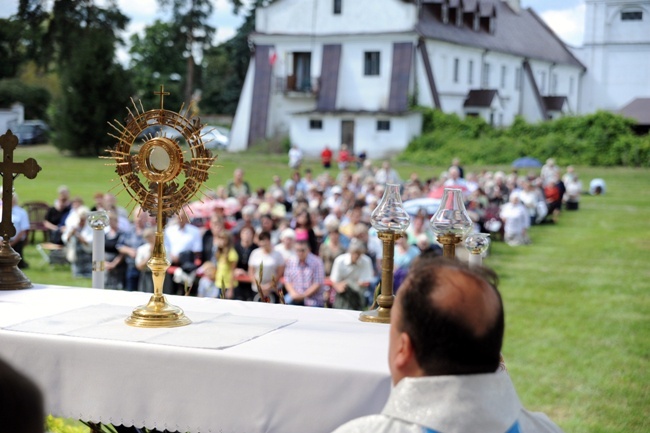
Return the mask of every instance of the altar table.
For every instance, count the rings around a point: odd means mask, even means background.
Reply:
[[[280,319],[289,324],[239,344],[221,349],[210,349],[117,340],[9,330],[19,324],[98,305],[134,308],[148,301],[150,294],[143,293],[38,285],[31,289],[18,291],[0,291],[0,356],[36,381],[44,392],[48,414],[88,421],[189,432],[252,433],[310,433],[329,432],[350,419],[381,411],[390,391],[390,377],[387,363],[388,325],[359,322],[358,312],[216,299],[168,296],[169,302],[184,309],[187,317],[224,314],[244,318]]]

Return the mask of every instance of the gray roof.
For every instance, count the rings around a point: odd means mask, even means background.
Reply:
[[[546,109],[550,111],[562,111],[564,104],[568,102],[567,96],[544,96],[542,98],[544,102]]]
[[[635,119],[639,125],[650,125],[650,98],[637,98],[632,101],[619,110],[619,114],[623,115],[623,116]]]
[[[464,102],[464,107],[477,107],[488,108],[491,106],[494,99],[498,94],[498,91],[493,89],[476,89],[474,90],[470,90]]]
[[[494,31],[492,35],[483,28],[476,31],[464,24],[460,27],[451,22],[445,24],[433,12],[434,4],[439,4],[446,0],[430,0],[423,3],[416,31],[426,38],[438,40],[516,55],[531,59],[535,59],[576,66],[585,69],[584,65],[577,59],[573,55],[566,46],[532,9],[521,9],[519,13],[514,12],[507,4],[499,0],[478,0],[481,15],[488,13],[492,4],[496,13]],[[475,1],[460,2],[473,10]]]

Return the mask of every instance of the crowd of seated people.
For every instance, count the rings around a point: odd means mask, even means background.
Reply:
[[[344,308],[364,308],[372,303],[374,292],[381,276],[382,244],[370,222],[371,213],[383,195],[386,181],[401,183],[403,201],[423,198],[440,199],[444,188],[453,187],[463,190],[466,207],[478,232],[489,232],[513,246],[529,244],[528,230],[531,225],[557,221],[561,209],[576,209],[582,186],[573,168],[569,166],[563,176],[553,160],[547,161],[540,173],[498,172],[483,171],[479,173],[465,171],[456,158],[448,169],[437,177],[422,179],[415,173],[402,181],[388,161],[375,168],[369,159],[355,169],[348,165],[334,177],[328,170],[316,175],[310,170],[293,170],[285,182],[279,175],[271,176],[268,187],[251,188],[242,168],[235,169],[232,180],[201,201],[201,212],[190,206],[168,221],[164,233],[166,254],[170,263],[163,292],[243,300],[263,300],[314,306],[334,306]],[[93,209],[88,209],[80,199],[71,199],[67,187],[62,187],[48,217],[52,240],[63,243],[75,243],[70,256],[74,276],[90,277],[91,231],[83,221],[91,210],[107,210],[110,222],[105,233],[106,274],[105,287],[110,289],[152,291],[151,274],[146,263],[152,252],[154,218],[136,208],[130,215],[118,206],[112,194],[96,194]],[[395,253],[395,288],[399,285],[414,258],[423,253],[441,255],[441,250],[429,226],[430,212],[420,207],[403,238],[397,241]],[[350,275],[364,275],[360,281],[351,281],[339,269],[356,269]],[[369,263],[372,271],[371,276],[355,268]],[[339,257],[345,257],[345,263],[336,264]]]

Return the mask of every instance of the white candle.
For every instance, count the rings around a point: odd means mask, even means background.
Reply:
[[[478,267],[482,266],[482,254],[480,253],[476,254],[472,253],[470,253],[468,262],[471,268],[472,267]]]
[[[104,287],[105,259],[105,236],[104,229],[109,223],[108,214],[104,211],[97,211],[91,213],[88,218],[88,223],[93,229],[92,258],[92,288],[103,289]]]

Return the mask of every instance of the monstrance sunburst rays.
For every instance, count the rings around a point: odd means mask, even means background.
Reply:
[[[182,326],[191,323],[180,308],[168,304],[162,292],[166,272],[170,264],[166,256],[163,233],[166,218],[184,210],[184,206],[199,193],[204,182],[208,179],[210,170],[216,158],[204,145],[200,131],[202,126],[198,118],[189,118],[164,108],[164,96],[168,94],[161,85],[160,92],[153,92],[160,97],[160,109],[145,111],[140,100],[140,107],[131,99],[134,111],[127,107],[128,115],[124,125],[115,119],[115,124],[109,123],[119,134],[108,134],[119,141],[114,148],[108,150],[111,156],[102,158],[115,160],[114,166],[123,187],[118,193],[125,190],[131,197],[129,204],[136,202],[142,209],[157,217],[156,235],[151,258],[146,265],[151,269],[154,286],[154,293],[148,304],[136,308],[126,321],[129,325],[141,327],[167,327]],[[178,131],[188,144],[188,150],[184,152],[178,140],[169,136],[164,128]],[[151,126],[160,128],[155,134],[145,133],[144,140],[137,139]],[[191,112],[191,104],[186,112]]]
[[[203,196],[208,188],[202,189],[203,184],[208,178],[216,157],[205,147],[201,133],[202,124],[198,118],[189,119],[176,112],[164,109],[164,96],[170,93],[164,92],[161,85],[161,92],[154,92],[160,96],[161,108],[145,111],[141,101],[136,102],[132,99],[133,111],[127,106],[128,114],[125,125],[116,120],[108,123],[120,135],[108,134],[119,141],[114,148],[106,150],[110,155],[101,158],[114,160],[115,170],[119,177],[122,187],[116,195],[125,190],[131,197],[127,207],[140,204],[142,209],[156,215],[158,211],[158,185],[163,184],[162,204],[164,217],[167,218],[182,210],[184,205],[197,195]],[[170,128],[181,134],[189,146],[187,150],[183,150],[177,138],[170,138],[164,128]],[[151,126],[163,127],[160,131],[153,133],[145,133],[144,140],[138,139]],[[181,173],[185,179],[181,186],[179,183]],[[185,112],[191,112],[191,104]],[[184,113],[184,105],[179,111]],[[163,161],[155,161],[156,157]]]

